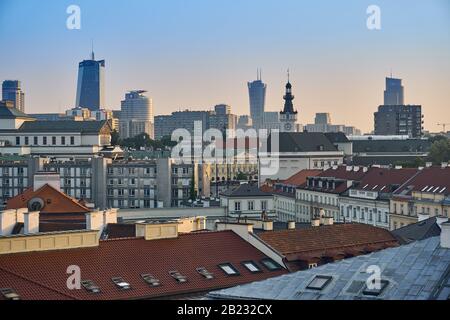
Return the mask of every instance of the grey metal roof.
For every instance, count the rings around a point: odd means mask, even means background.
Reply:
[[[294,133],[281,132],[279,135],[279,152],[306,152],[329,151],[337,151],[336,147],[333,145],[324,133],[295,132]],[[272,151],[271,141],[271,137],[269,137],[268,142],[268,152]],[[276,152],[278,150],[272,150]]]
[[[392,234],[403,244],[410,243],[414,241],[427,239],[427,238],[439,236],[441,231],[440,227],[438,226],[436,217],[432,217],[423,221],[408,225],[396,230],[392,231]]]
[[[245,197],[264,196],[262,197],[272,196],[272,194],[261,191],[257,185],[255,184],[243,184],[241,185],[240,185],[236,188],[232,189],[228,189],[228,190],[222,193],[222,195],[229,197]]]
[[[406,300],[447,299],[450,292],[450,249],[440,248],[440,237],[434,237],[395,248],[387,249],[367,255],[344,260],[319,267],[249,284],[213,292],[208,295],[211,299],[247,299],[292,300],[368,300],[372,299],[395,300]],[[362,294],[370,274],[366,272],[368,267],[374,265],[379,266],[381,270],[381,278],[390,282],[379,296],[375,297]],[[333,277],[328,285],[320,291],[306,288],[317,276],[328,276]]]
[[[20,132],[28,132],[32,133],[37,132],[69,132],[92,133],[98,133],[107,123],[107,121],[34,121],[30,122],[25,122],[19,129]]]
[[[27,119],[33,119],[33,118],[26,114],[15,108],[8,107],[0,104],[0,119],[14,119],[18,118]]]
[[[347,137],[343,132],[328,132],[330,133],[325,133],[325,136],[333,143],[349,143],[350,141]]]

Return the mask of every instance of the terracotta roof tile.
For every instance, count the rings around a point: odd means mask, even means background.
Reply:
[[[233,232],[224,230],[223,232],[207,232],[179,235],[179,238],[147,241],[141,238],[101,241],[98,247],[65,250],[2,255],[0,261],[0,288],[13,287],[23,299],[56,299],[73,297],[77,299],[136,299],[166,297],[178,295],[190,295],[243,284],[285,274],[287,270],[269,271],[262,267],[263,273],[250,273],[240,262],[252,260],[259,264],[266,256]],[[92,294],[84,290],[69,290],[66,286],[68,275],[66,271],[69,265],[78,265],[81,269],[82,280],[91,280],[102,289],[100,294]],[[231,263],[240,271],[240,276],[228,276],[217,266],[222,263]],[[141,274],[151,274],[161,281],[161,286],[152,288],[142,280]],[[132,286],[131,290],[119,290],[113,283],[110,277],[121,277]],[[168,273],[175,269],[188,278],[187,283],[178,283]],[[204,267],[216,277],[208,281],[195,270],[199,267]],[[19,276],[22,280],[1,277],[5,271]]]

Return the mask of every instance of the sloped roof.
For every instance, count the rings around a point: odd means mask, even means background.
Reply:
[[[377,252],[324,265],[323,266],[241,286],[210,293],[209,297],[223,299],[312,300],[358,300],[362,299],[405,300],[423,300],[432,299],[447,300],[450,292],[450,249],[440,248],[440,237],[435,237],[415,242],[408,245],[387,249]],[[382,280],[390,281],[387,286],[377,298],[362,294],[363,289],[368,278],[367,268],[375,264],[381,268]],[[314,290],[306,288],[318,276],[327,276],[332,278],[323,290]]]
[[[353,188],[368,191],[376,191],[385,193],[389,193],[393,191],[395,186],[398,188],[410,179],[414,177],[420,170],[414,168],[392,169],[383,168],[371,167],[368,172],[361,180],[358,187]]]
[[[450,167],[441,168],[441,167],[434,166],[434,167],[425,168],[422,170],[412,179],[401,188],[396,191],[393,195],[410,195],[414,191],[418,192],[433,193],[441,194],[446,196],[450,195]]]
[[[273,150],[273,152],[289,153],[296,152],[316,152],[337,151],[336,147],[333,145],[324,133],[295,132],[294,133],[282,132],[279,135],[279,150]],[[268,152],[272,151],[271,135],[268,140]]]
[[[0,101],[0,119],[24,119],[33,120],[35,119],[28,115],[13,107],[9,107],[4,104],[3,105],[4,101]]]
[[[325,133],[326,137],[333,143],[349,143],[350,141],[347,137],[343,132],[327,132],[329,133]]]
[[[102,130],[105,125],[109,126],[108,121],[64,121],[33,121],[25,122],[19,129],[19,131],[24,132],[57,132],[80,133],[98,133]]]
[[[433,217],[422,221],[402,227],[402,228],[394,230],[393,229],[392,234],[403,244],[410,243],[414,241],[423,240],[431,237],[440,236],[441,230],[437,223],[437,217]]]
[[[146,299],[196,294],[265,279],[287,273],[287,270],[268,271],[259,262],[267,257],[232,231],[204,232],[179,235],[177,239],[147,240],[140,238],[100,241],[98,247],[2,255],[0,261],[0,288],[11,287],[24,299],[59,299],[60,297],[89,300]],[[78,290],[69,290],[66,285],[67,277],[66,269],[71,265],[78,265],[82,271],[82,280],[92,280],[102,291],[98,294],[93,294],[84,289]],[[239,276],[228,276],[217,265],[230,262],[240,272]],[[119,290],[112,281],[111,277],[121,277],[132,286],[130,290]],[[141,274],[150,274],[161,281],[161,287],[151,287],[141,278]],[[259,273],[251,273],[241,263],[249,260],[255,261],[263,270]],[[185,283],[179,283],[168,274],[176,269],[189,280]],[[204,267],[214,275],[214,279],[207,280],[195,270],[199,267]],[[21,278],[21,282],[4,279],[3,274],[14,274]]]
[[[27,189],[22,193],[12,198],[7,201],[6,209],[13,209],[28,208],[29,201],[35,198],[41,198],[45,206],[40,210],[40,214],[84,214],[91,211],[88,208],[82,205],[76,200],[62,192],[57,190],[48,184],[47,184],[35,191],[34,191],[32,187]]]
[[[245,183],[247,184],[242,184],[238,186],[239,187],[233,189],[229,189],[226,191],[221,194],[228,197],[264,197],[271,196],[271,193],[268,193],[260,190],[260,188],[255,184],[249,184]]]
[[[306,182],[306,178],[319,175],[324,171],[320,170],[312,170],[306,169],[300,171],[282,182],[282,184],[295,186],[299,186]]]

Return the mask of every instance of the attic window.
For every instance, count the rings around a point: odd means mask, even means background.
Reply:
[[[277,263],[273,260],[269,258],[264,258],[266,259],[261,260],[261,262],[269,271],[273,271],[280,270],[282,267]]]
[[[316,290],[321,291],[322,290],[331,282],[332,278],[331,276],[326,276],[318,275],[308,284],[307,289]]]
[[[93,293],[100,293],[101,291],[99,287],[91,280],[84,280],[80,282],[82,283],[81,284],[88,292]]]
[[[184,283],[187,282],[187,277],[182,275],[182,274],[175,270],[176,271],[170,271],[169,273],[175,280],[176,278],[176,281],[180,283]]]
[[[204,267],[200,267],[195,270],[205,278],[209,280],[212,279],[214,279],[214,275],[205,268]]]
[[[122,277],[113,277],[112,280],[115,285],[120,289],[123,290],[127,290],[131,289],[131,285],[128,283],[124,281]]]
[[[380,287],[377,289],[370,289],[366,286],[364,290],[363,289],[363,294],[367,296],[372,296],[376,297],[382,294],[383,292],[389,284],[389,281],[387,280],[381,280],[380,283]]]
[[[1,289],[0,290],[0,294],[2,294],[5,299],[8,300],[18,300],[22,299],[20,297],[13,289],[9,288],[3,288]]]
[[[161,285],[160,280],[149,274],[142,274],[141,276],[144,281],[152,287],[157,287]]]
[[[239,271],[230,263],[223,263],[225,264],[220,264],[219,266],[227,275],[232,276],[236,276],[240,275]]]
[[[245,261],[241,263],[249,270],[249,271],[253,273],[258,273],[263,271],[261,269],[255,262],[251,261]]]

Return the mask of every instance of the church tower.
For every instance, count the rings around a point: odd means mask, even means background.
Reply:
[[[299,112],[294,110],[293,101],[295,97],[292,94],[292,86],[289,79],[289,70],[288,73],[288,81],[286,85],[286,92],[283,98],[285,102],[283,111],[280,112],[281,132],[296,132],[297,113]]]

